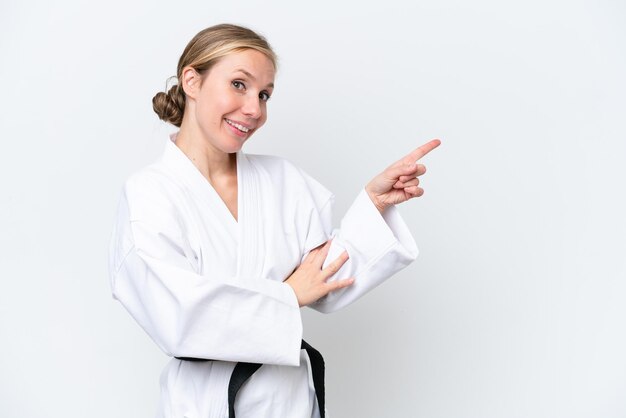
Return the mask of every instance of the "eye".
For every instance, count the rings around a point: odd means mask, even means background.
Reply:
[[[265,91],[262,91],[259,95],[259,97],[262,101],[267,102],[270,98],[271,97],[269,93]]]
[[[233,87],[239,90],[245,90],[245,84],[242,82],[238,80],[235,80],[231,83]]]

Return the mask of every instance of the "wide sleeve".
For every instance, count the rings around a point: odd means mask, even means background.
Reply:
[[[128,194],[126,188],[120,200],[115,227],[111,240],[109,262],[112,293],[158,346],[168,355],[172,356],[299,366],[302,329],[300,310],[293,290],[286,283],[260,278],[253,279],[202,275],[194,271],[194,255],[180,227],[165,214],[139,219],[130,215]]]
[[[387,208],[382,215],[377,209],[363,188],[341,221],[339,228],[332,230],[332,204],[322,205],[319,215],[319,223],[333,239],[324,267],[339,256],[345,250],[349,253],[349,259],[336,274],[331,277],[329,281],[354,277],[356,281],[350,286],[331,293],[309,306],[314,309],[326,313],[335,311],[350,304],[414,261],[418,254],[418,249],[409,229],[395,206]],[[316,183],[312,178],[307,178],[308,183]],[[312,190],[320,186],[313,186]]]

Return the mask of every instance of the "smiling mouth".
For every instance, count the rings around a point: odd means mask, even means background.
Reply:
[[[225,118],[224,120],[230,125],[238,129],[240,132],[247,133],[251,131],[251,128],[248,128],[242,125]]]

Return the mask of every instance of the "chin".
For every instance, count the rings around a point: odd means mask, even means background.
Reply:
[[[233,142],[235,141],[230,141],[221,148],[222,151],[226,153],[234,153],[238,152],[242,149],[244,145],[247,140],[245,141],[239,141]]]
[[[240,137],[236,136],[229,132],[227,132],[227,135],[223,137],[221,142],[222,146],[220,148],[223,152],[230,153],[234,153],[240,151],[244,146],[250,139],[255,130],[254,130],[244,137]]]

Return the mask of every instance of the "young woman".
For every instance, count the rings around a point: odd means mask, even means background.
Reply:
[[[320,354],[302,340],[301,307],[306,306],[327,313],[347,305],[413,261],[417,255],[416,244],[394,205],[422,195],[418,178],[426,169],[416,161],[440,144],[437,139],[423,145],[379,174],[360,192],[335,232],[331,226],[332,194],[311,177],[282,158],[242,153],[243,144],[267,121],[267,102],[274,88],[276,57],[265,39],[249,29],[232,25],[217,25],[201,31],[187,45],[178,63],[177,84],[166,93],[157,93],[152,104],[160,118],[181,128],[166,141],[163,158],[131,176],[124,185],[110,248],[111,291],[160,348],[172,358],[162,372],[159,417],[270,417],[301,418],[324,417],[323,362]]]

